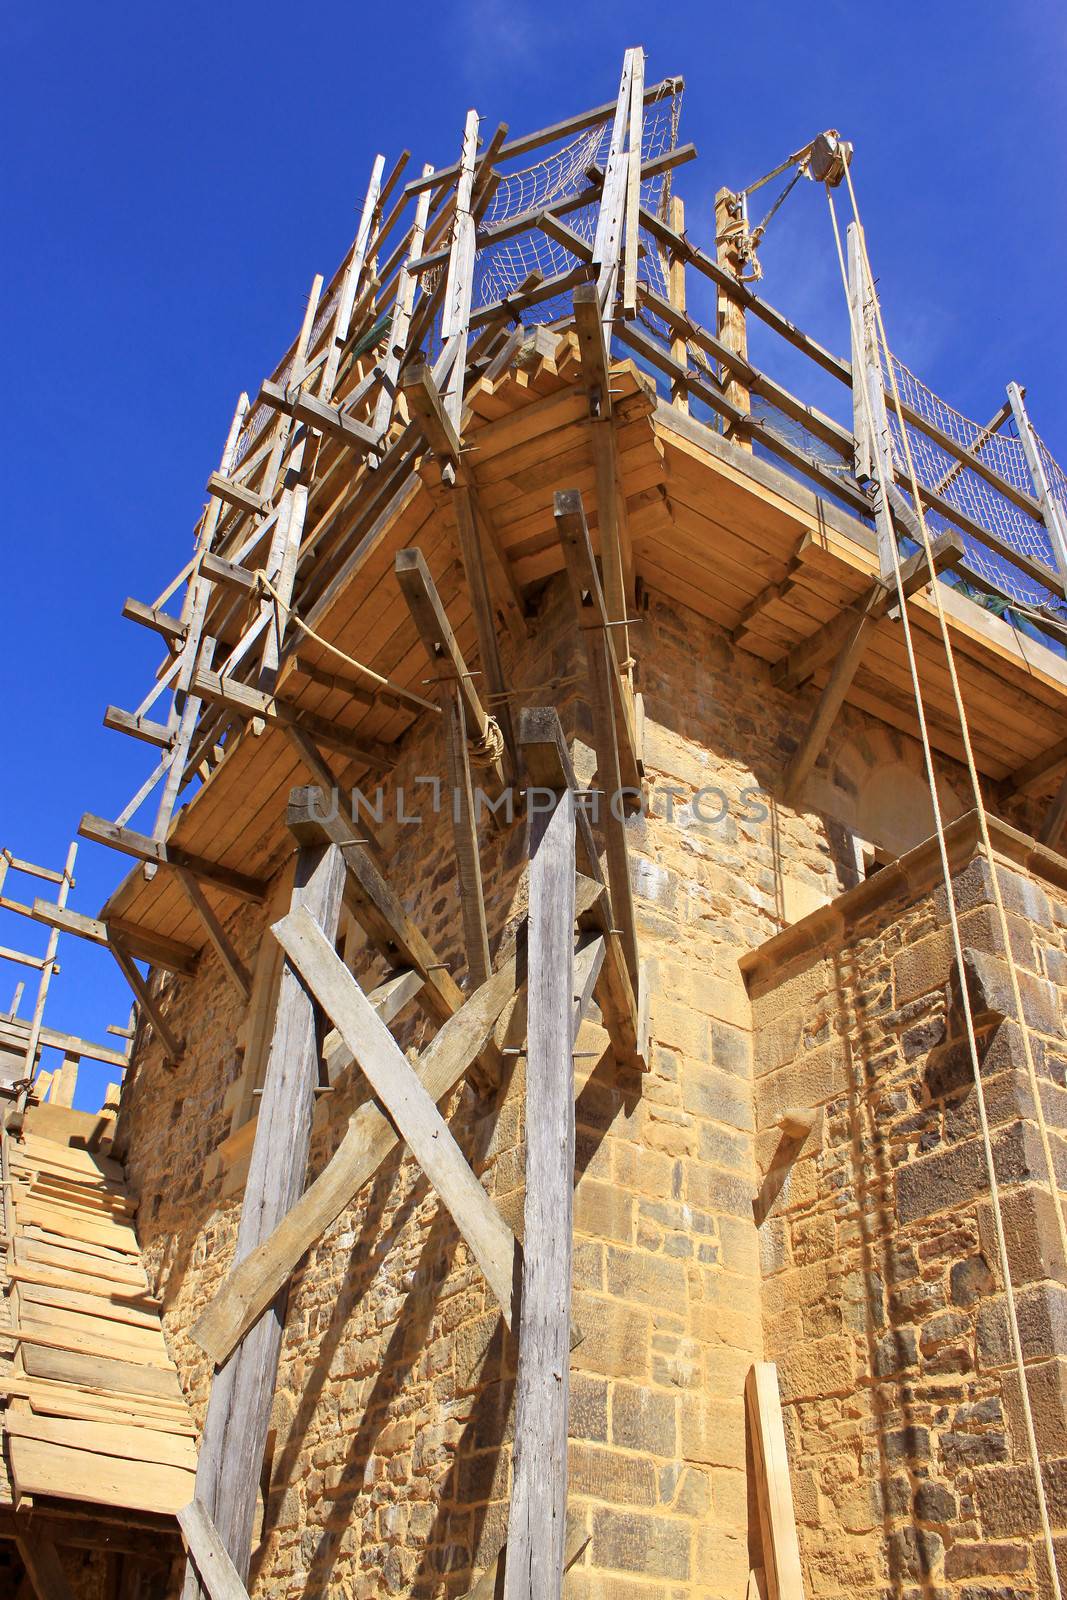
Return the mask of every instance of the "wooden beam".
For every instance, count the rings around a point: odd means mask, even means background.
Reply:
[[[527,707],[520,713],[518,741],[529,784],[558,793],[568,788],[575,796],[575,820],[579,851],[589,881],[578,874],[581,907],[577,918],[580,929],[601,934],[605,942],[605,957],[598,976],[595,993],[617,1057],[645,1071],[648,1052],[641,1047],[638,998],[631,983],[620,938],[613,926],[610,901],[585,803],[588,794],[579,787],[555,708]]]
[[[420,360],[409,366],[401,379],[400,387],[408,405],[410,414],[418,423],[429,447],[442,462],[457,467],[463,451],[459,434],[445,408],[443,400],[428,365]]]
[[[399,1141],[395,1127],[374,1101],[367,1101],[351,1115],[347,1130],[329,1162],[266,1240],[233,1268],[190,1334],[217,1364],[226,1361],[238,1341],[284,1285],[304,1254],[354,1199]],[[428,1096],[437,1103],[450,1093],[491,1043],[496,1021],[515,996],[517,984],[516,961],[514,955],[445,1022],[421,1054],[417,1071]]]
[[[632,71],[627,140],[628,146],[625,201],[624,238],[624,282],[622,310],[625,317],[634,317],[637,313],[637,276],[638,270],[640,194],[642,167],[644,73],[645,59],[643,47],[636,47],[632,54]]]
[[[475,738],[484,744],[488,737],[490,720],[459,646],[425,559],[416,547],[398,551],[395,560],[395,570],[398,582],[437,677],[454,681],[462,699],[465,718]],[[498,761],[492,770],[494,779],[502,786],[504,779],[503,771]]]
[[[367,997],[387,1027],[407,1005],[418,999],[423,986],[421,975],[411,969],[401,969],[375,987]],[[324,1040],[322,1054],[328,1078],[331,1084],[354,1063],[354,1058],[335,1029],[331,1029]]]
[[[253,593],[257,588],[257,579],[253,572],[241,565],[210,553],[205,553],[200,559],[200,573],[210,580],[249,594]]]
[[[628,683],[625,678],[613,627],[595,564],[581,494],[576,491],[558,491],[555,497],[555,517],[580,628],[588,640],[598,634],[605,644],[610,697],[618,740],[618,759],[623,783],[626,788],[636,790],[640,787],[642,771],[634,707]]]
[[[247,1333],[239,1351],[215,1374],[200,1448],[195,1494],[212,1520],[242,1582],[247,1580],[254,1514],[285,1320],[285,1298],[281,1295]],[[315,1006],[293,965],[287,961],[282,968],[275,1020],[238,1233],[235,1262],[242,1261],[269,1236],[297,1200],[304,1185],[318,1066]],[[290,913],[303,908],[334,939],[340,914],[345,867],[339,851],[331,846],[305,845],[298,851]],[[182,1600],[201,1600],[203,1590],[195,1572],[188,1566]]]
[[[507,1327],[512,1325],[512,1299],[516,1284],[517,1241],[475,1176],[437,1107],[385,1026],[307,908],[297,908],[273,927],[286,954],[352,1051],[370,1085],[447,1209],[479,1264],[500,1305]]]
[[[849,612],[851,624],[801,743],[790,760],[782,782],[782,795],[787,802],[794,801],[824,746],[828,735],[857,671],[876,623],[868,612]]]
[[[266,896],[266,888],[260,881],[207,860],[172,843],[154,839],[127,827],[121,826],[86,812],[81,818],[78,831],[81,837],[110,847],[141,860],[163,866],[184,867],[220,890],[240,899],[262,904]]]
[[[895,581],[887,583],[877,578],[869,591],[856,602],[813,634],[792,647],[788,654],[772,667],[772,680],[778,688],[792,689],[798,687],[844,646],[851,635],[857,618],[862,616],[873,622],[881,620],[898,601]],[[950,532],[939,536],[930,544],[935,572],[954,569],[966,559],[963,542],[957,534]],[[924,551],[920,551],[900,564],[901,586],[906,599],[923,590],[929,585],[929,569]]]
[[[194,1563],[202,1585],[211,1600],[248,1600],[247,1591],[212,1521],[199,1499],[195,1498],[177,1512],[177,1518],[185,1544]]]
[[[745,1390],[759,1507],[768,1600],[803,1600],[804,1594],[784,1428],[778,1386],[777,1368],[773,1363],[756,1362],[746,1378]]]
[[[348,446],[363,452],[376,447],[379,441],[372,428],[357,421],[344,410],[333,406],[303,391],[290,395],[278,384],[268,379],[261,386],[257,403],[263,403],[296,419]]]
[[[168,644],[178,648],[184,640],[187,632],[187,624],[156,607],[149,606],[128,596],[122,608],[123,617],[136,622],[155,631],[167,640]]]
[[[1051,802],[1038,834],[1039,842],[1053,849],[1057,849],[1067,820],[1067,775],[1062,781],[1056,795]]]
[[[472,983],[481,984],[489,977],[491,964],[481,866],[478,830],[471,777],[470,758],[463,700],[457,686],[443,681],[440,688],[442,712],[445,720],[445,740],[451,816],[459,882],[460,906],[467,969]]]
[[[530,895],[528,921],[528,1034],[526,1068],[526,1182],[512,1492],[509,1514],[504,1600],[559,1600],[564,1570],[569,1398],[569,1366],[575,1140],[572,995],[575,894],[575,817],[573,792],[567,787],[550,813],[535,811],[530,818]]]
[[[184,1041],[175,1034],[151,990],[137,968],[131,955],[117,935],[111,934],[109,938],[109,947],[119,967],[130,986],[141,1010],[148,1019],[163,1044],[166,1065],[174,1067],[182,1060],[185,1048]]]
[[[1037,791],[1062,766],[1067,762],[1067,737],[1064,737],[1028,762],[1015,769],[1005,781],[1005,786],[1010,793],[1024,793]]]
[[[396,755],[396,749],[381,741],[360,736],[358,732],[341,727],[328,718],[295,707],[276,695],[214,672],[201,669],[193,677],[193,690],[202,697],[223,706],[247,719],[262,718],[264,722],[278,727],[300,726],[312,737],[333,750],[385,766],[391,765]]]
[[[267,498],[228,478],[217,472],[212,472],[207,484],[207,493],[212,496],[237,509],[255,514],[262,514],[269,509],[270,502]]]
[[[59,908],[52,902],[36,897],[31,907],[33,919],[102,947],[108,944],[109,928],[119,933],[131,954],[154,965],[179,974],[190,974],[195,968],[200,953],[194,948],[120,918],[112,917],[107,922],[78,913],[68,908]]]
[[[103,721],[104,726],[112,730],[121,732],[161,748],[168,749],[174,744],[175,730],[168,725],[124,710],[109,704],[105,710]]]
[[[42,1046],[121,1068],[127,1065],[127,1057],[105,1046],[46,1026],[41,1027],[39,1041]],[[15,1045],[21,1048],[25,1044],[29,1029],[29,1022],[21,1019],[13,1023],[10,1016],[0,1019],[0,1042]]]
[[[39,1600],[74,1600],[74,1593],[55,1546],[49,1537],[27,1522],[15,1536],[18,1550]]]
[[[247,1004],[251,997],[251,978],[246,968],[237,955],[229,938],[194,875],[182,867],[177,867],[177,875],[217,954],[228,978],[242,1000]]]
[[[626,729],[625,719],[616,720],[616,701],[623,700],[618,679],[618,666],[606,621],[603,597],[595,574],[580,492],[563,490],[555,495],[555,516],[579,623],[586,611],[583,601],[583,587],[591,587],[593,626],[583,632],[589,675],[589,693],[597,758],[598,787],[601,793],[600,826],[606,845],[613,923],[621,938],[631,983],[636,992],[640,983],[637,936],[623,808],[624,779],[619,746],[627,747],[626,787],[636,788],[640,782],[632,729]],[[620,742],[619,726],[629,735]]]
[[[348,872],[344,886],[345,904],[392,966],[410,966],[420,973],[424,981],[422,1000],[439,1020],[445,1020],[464,1003],[462,993],[384,879],[347,819],[340,815],[328,816],[329,807],[320,791],[314,787],[294,790],[290,797],[286,823],[300,842],[327,841],[340,846]]]
[[[497,708],[495,716],[502,733],[512,770],[516,770],[515,748],[506,682],[500,658],[495,616],[486,569],[484,550],[477,522],[471,489],[458,482],[453,492],[460,552],[468,587],[478,643],[479,655],[488,691]]]

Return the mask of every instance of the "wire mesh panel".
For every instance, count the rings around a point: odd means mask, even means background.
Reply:
[[[608,117],[542,156],[533,165],[502,176],[485,215],[485,227],[490,228],[594,189],[594,169],[605,170],[613,116]],[[479,251],[476,267],[475,304],[486,305],[514,292],[535,272],[547,279],[564,274],[577,265],[579,259],[562,244],[532,223],[529,229]],[[641,157],[645,162],[676,148],[681,94],[674,91],[644,107]],[[638,278],[662,294],[666,293],[666,268],[657,246],[642,232]],[[531,325],[552,323],[572,314],[569,297],[557,296],[526,308],[522,319]],[[564,218],[569,228],[591,247],[596,229],[599,202],[591,197],[589,205],[579,205]],[[641,206],[658,213],[669,199],[669,174],[647,178],[641,185]]]
[[[907,465],[906,440],[919,482],[1023,555],[1055,571],[1054,553],[1044,524],[1017,505],[991,483],[930,438],[921,428],[906,422],[903,427],[890,407],[889,426],[894,460],[904,469]],[[1033,486],[1021,440],[1009,433],[990,433],[943,401],[893,355],[892,368],[903,402],[1020,491],[1032,496]],[[1042,606],[1055,602],[1052,592],[997,552],[963,532],[969,568],[1025,605]],[[940,532],[952,525],[937,513],[926,512],[931,529]],[[1067,482],[1049,454],[1048,458],[1064,492]]]

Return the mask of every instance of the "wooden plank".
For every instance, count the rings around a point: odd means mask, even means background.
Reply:
[[[526,1074],[526,1196],[515,1423],[514,1478],[509,1515],[504,1600],[559,1600],[563,1576],[566,1508],[574,1165],[575,1150],[572,992],[575,897],[575,845],[574,796],[568,787],[549,814],[538,810],[531,815],[528,957],[528,1032]]]
[[[177,875],[206,932],[222,964],[228,978],[242,1000],[247,1003],[251,996],[251,978],[194,875],[184,868],[177,867]]]
[[[235,1259],[239,1263],[267,1238],[298,1198],[304,1183],[318,1070],[315,1005],[291,963],[282,968],[273,1033],[238,1231]],[[285,1320],[284,1293],[248,1332],[239,1351],[216,1375],[211,1388],[196,1481],[196,1492],[213,1520],[242,1580],[247,1577],[256,1500]],[[303,845],[297,855],[291,910],[303,907],[335,938],[341,907],[345,863],[335,846]],[[194,1572],[187,1569],[183,1594],[186,1600],[199,1600],[202,1590]]]
[[[177,1518],[185,1542],[202,1584],[211,1600],[248,1600],[247,1591],[237,1570],[234,1566],[213,1522],[199,1499],[195,1497],[188,1504],[178,1509]]]
[[[159,1432],[112,1422],[37,1415],[8,1407],[3,1415],[2,1432],[9,1437],[29,1438],[127,1460],[173,1466],[195,1473],[196,1450],[191,1438],[178,1434]]]
[[[497,1298],[506,1324],[511,1327],[517,1246],[515,1238],[478,1181],[430,1095],[308,910],[297,908],[273,928],[275,935],[353,1054],[378,1097],[453,1218]]]
[[[112,935],[109,941],[109,947],[119,967],[130,986],[141,1010],[148,1019],[163,1045],[167,1064],[173,1067],[182,1060],[184,1053],[184,1040],[176,1035],[155,996],[137,968],[129,952],[117,935]]]
[[[600,825],[606,844],[613,922],[621,938],[631,985],[636,993],[639,981],[637,933],[623,811],[623,780],[614,700],[619,686],[614,652],[604,622],[604,606],[592,562],[588,531],[580,494],[569,490],[555,494],[555,515],[576,610],[580,619],[583,612],[583,582],[592,582],[594,627],[583,632],[589,675],[589,691],[597,756],[597,776],[600,793]],[[631,742],[629,749],[630,760],[636,764],[636,753]]]
[[[482,984],[492,972],[483,887],[477,821],[471,777],[470,758],[463,701],[456,686],[443,681],[440,688],[442,712],[444,717],[450,810],[459,883],[460,909],[467,969],[472,983]]]
[[[74,1594],[54,1543],[36,1528],[25,1524],[16,1535],[16,1544],[38,1600],[74,1600]]]
[[[769,1600],[803,1600],[803,1584],[795,1521],[784,1427],[779,1396],[777,1370],[773,1363],[757,1362],[750,1369],[745,1386],[760,1512],[761,1532]]]
[[[217,472],[212,472],[206,486],[208,494],[240,510],[259,515],[265,513],[269,508],[270,500],[250,490],[245,486],[228,478]]]
[[[90,1388],[108,1390],[127,1395],[144,1395],[182,1402],[182,1392],[173,1367],[151,1366],[121,1359],[82,1353],[40,1344],[31,1340],[23,1342],[21,1352],[26,1372],[30,1375]]]
[[[292,791],[286,823],[299,841],[327,840],[341,848],[348,872],[345,884],[345,904],[393,966],[413,967],[424,980],[423,999],[433,1014],[443,1021],[463,1004],[462,991],[437,959],[436,954],[382,876],[349,821],[328,805],[320,790],[311,788]]]
[[[172,1516],[187,1501],[193,1484],[193,1474],[185,1469],[145,1462],[124,1461],[116,1457],[25,1438],[12,1438],[8,1446],[13,1477],[20,1494],[38,1494]]]
[[[217,1364],[225,1361],[241,1336],[284,1284],[303,1255],[349,1204],[399,1142],[395,1127],[374,1102],[367,1102],[352,1115],[346,1132],[330,1161],[270,1236],[255,1252],[233,1268],[215,1297],[191,1329],[191,1335]],[[493,1028],[516,992],[516,962],[513,955],[439,1030],[421,1055],[417,1069],[426,1091],[435,1102],[444,1099],[491,1044]]]
[[[81,819],[78,832],[83,838],[106,845],[141,860],[156,864],[182,866],[225,892],[238,898],[260,903],[265,899],[265,887],[257,880],[206,860],[172,843],[154,839],[127,827],[122,827],[87,812]]]
[[[160,634],[173,646],[180,646],[186,637],[187,625],[177,618],[156,607],[149,606],[128,596],[122,608],[123,617],[141,624]]]
[[[851,636],[857,619],[861,614],[872,622],[881,620],[897,602],[895,579],[888,583],[879,579],[854,605],[808,638],[800,641],[772,670],[772,681],[780,688],[793,689],[805,681],[840,649]],[[936,572],[957,568],[966,557],[961,537],[951,532],[939,536],[930,546]],[[920,551],[900,564],[901,587],[906,598],[924,590],[930,582],[926,551]]]

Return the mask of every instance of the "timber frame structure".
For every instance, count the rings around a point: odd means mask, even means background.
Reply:
[[[166,652],[152,687],[133,711],[109,705],[104,722],[158,752],[146,782],[114,821],[86,813],[78,832],[135,862],[97,917],[35,901],[37,920],[110,950],[134,991],[139,1019],[131,1079],[158,1057],[158,1095],[186,1057],[173,1002],[209,950],[241,1007],[256,1005],[256,979],[233,931],[234,913],[268,904],[273,878],[296,856],[288,903],[271,928],[284,957],[262,1028],[269,1048],[251,1138],[234,1263],[190,1333],[214,1367],[192,1500],[177,1513],[188,1554],[183,1600],[245,1596],[291,1274],[396,1147],[406,1148],[456,1225],[517,1342],[514,1470],[505,1541],[472,1593],[555,1600],[589,1536],[567,1518],[568,1359],[584,1333],[571,1307],[576,1039],[585,1017],[603,1022],[614,1062],[638,1084],[650,1061],[650,984],[631,846],[646,780],[642,631],[649,589],[692,611],[767,666],[776,691],[818,696],[766,785],[778,809],[798,806],[846,704],[957,763],[972,749],[985,808],[1036,832],[1050,859],[1067,821],[1067,674],[1062,647],[1067,557],[1055,464],[1030,428],[1018,386],[977,444],[935,421],[878,351],[873,285],[858,222],[848,232],[850,358],[823,349],[751,287],[752,236],[737,196],[720,195],[715,243],[704,249],[688,233],[674,175],[697,153],[676,136],[681,79],[645,84],[643,51],[631,49],[614,100],[526,137],[467,116],[456,162],[403,181],[407,158],[374,160],[354,242],[329,284],[316,274],[292,346],[253,399],[240,397],[183,570],[150,604],[127,598],[123,615],[158,634]],[[413,728],[442,734],[461,925],[457,979],[407,909],[370,805],[352,815],[337,798],[386,783]],[[518,1056],[525,1062],[527,1147],[523,1226],[501,1215],[440,1108],[465,1080],[486,1095]],[[801,1575],[775,1369],[755,1362],[747,1386],[768,1594],[797,1600]],[[517,683],[508,666],[531,645],[537,596],[560,577],[581,649],[582,760],[563,735],[575,682]],[[747,341],[755,324],[843,387],[852,426],[810,406],[753,363]],[[525,828],[524,913],[503,937],[494,922],[486,843]],[[305,1189],[316,1099],[359,1071],[368,1091],[327,1163]],[[345,916],[386,970],[366,989],[338,951]],[[1033,474],[1028,488],[986,446],[1012,415]],[[833,136],[796,163],[836,187],[852,155]],[[954,649],[968,725],[961,731],[941,648],[940,612]],[[938,466],[914,481],[908,439],[920,437]],[[687,297],[717,303],[712,329],[687,309]],[[815,1120],[801,1108],[788,1124],[802,1144]],[[408,1007],[423,1019],[416,1057]]]

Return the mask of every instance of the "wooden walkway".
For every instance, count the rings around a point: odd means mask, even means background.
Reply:
[[[5,1323],[0,1335],[11,1354],[0,1370],[7,1405],[0,1415],[8,1502],[30,1495],[159,1514],[173,1514],[191,1499],[196,1465],[195,1430],[163,1338],[159,1306],[150,1293],[133,1224],[133,1208],[119,1163],[36,1131],[32,1114],[19,1142],[4,1133],[6,1254],[3,1268]]]

